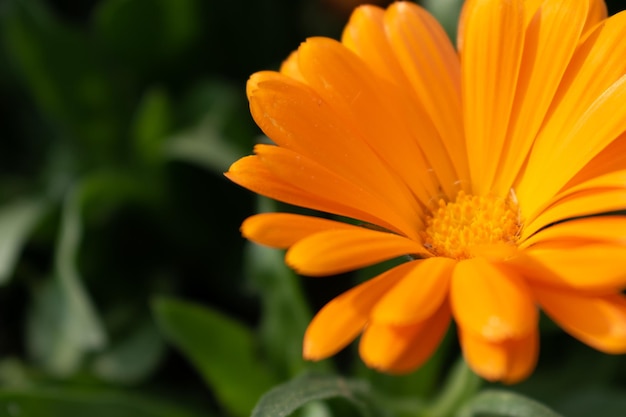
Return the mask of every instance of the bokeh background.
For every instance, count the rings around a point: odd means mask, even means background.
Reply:
[[[247,244],[237,232],[242,219],[257,211],[276,207],[227,181],[222,174],[234,160],[251,152],[253,144],[262,139],[247,110],[244,85],[251,72],[275,68],[305,37],[322,35],[338,38],[356,0],[0,0],[0,321],[0,416],[247,416],[263,391],[305,372],[339,373],[364,378],[390,398],[401,398],[410,405],[437,394],[458,353],[453,333],[439,354],[421,371],[405,377],[386,377],[364,369],[351,348],[329,361],[311,365],[300,358],[301,338],[311,314],[355,281],[373,275],[374,270],[324,279],[297,277],[282,265],[281,253]],[[546,322],[542,334],[542,353],[538,370],[529,381],[512,388],[538,399],[571,416],[626,416],[626,359],[593,352]],[[435,12],[453,36],[460,0],[422,1]],[[309,415],[351,415],[355,410],[333,402],[308,411]],[[610,1],[610,14],[626,8],[624,1]]]

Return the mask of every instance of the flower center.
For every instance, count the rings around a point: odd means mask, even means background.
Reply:
[[[442,256],[457,259],[465,259],[473,257],[489,248],[499,248],[515,246],[518,239],[521,226],[517,205],[509,198],[468,195],[461,190],[453,202],[447,202],[442,199],[438,200],[438,205],[426,220],[426,227],[422,234],[424,245],[428,250],[436,256]]]

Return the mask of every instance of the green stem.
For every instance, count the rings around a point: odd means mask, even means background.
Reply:
[[[480,387],[482,380],[472,371],[468,367],[462,357],[456,363],[450,373],[443,389],[430,406],[422,413],[421,417],[452,417],[462,407],[464,403],[476,394]]]

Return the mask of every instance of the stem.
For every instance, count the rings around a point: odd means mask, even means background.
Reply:
[[[452,369],[448,377],[443,389],[433,402],[431,406],[426,409],[421,417],[450,417],[454,416],[464,403],[476,394],[480,387],[482,380],[472,371],[468,367],[462,358],[457,361]]]

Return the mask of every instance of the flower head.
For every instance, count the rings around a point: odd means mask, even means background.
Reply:
[[[626,286],[626,218],[618,215],[593,216],[626,209],[626,13],[608,17],[602,0],[468,0],[462,12],[456,50],[434,18],[414,3],[398,2],[385,9],[366,5],[355,10],[339,42],[325,38],[310,38],[284,62],[279,72],[258,72],[250,78],[247,91],[254,120],[276,145],[256,145],[255,154],[235,162],[226,176],[254,192],[291,204],[353,219],[352,223],[287,213],[267,213],[249,217],[242,226],[244,236],[261,244],[288,249],[285,262],[304,275],[320,276],[346,272],[407,254],[408,261],[336,297],[316,315],[305,334],[304,356],[313,360],[329,357],[360,335],[359,353],[367,365],[386,372],[408,372],[420,366],[434,351],[454,318],[465,360],[481,376],[510,383],[526,378],[534,368],[538,353],[538,312],[540,308],[567,332],[596,349],[611,353],[626,353],[626,298],[620,293]]]

